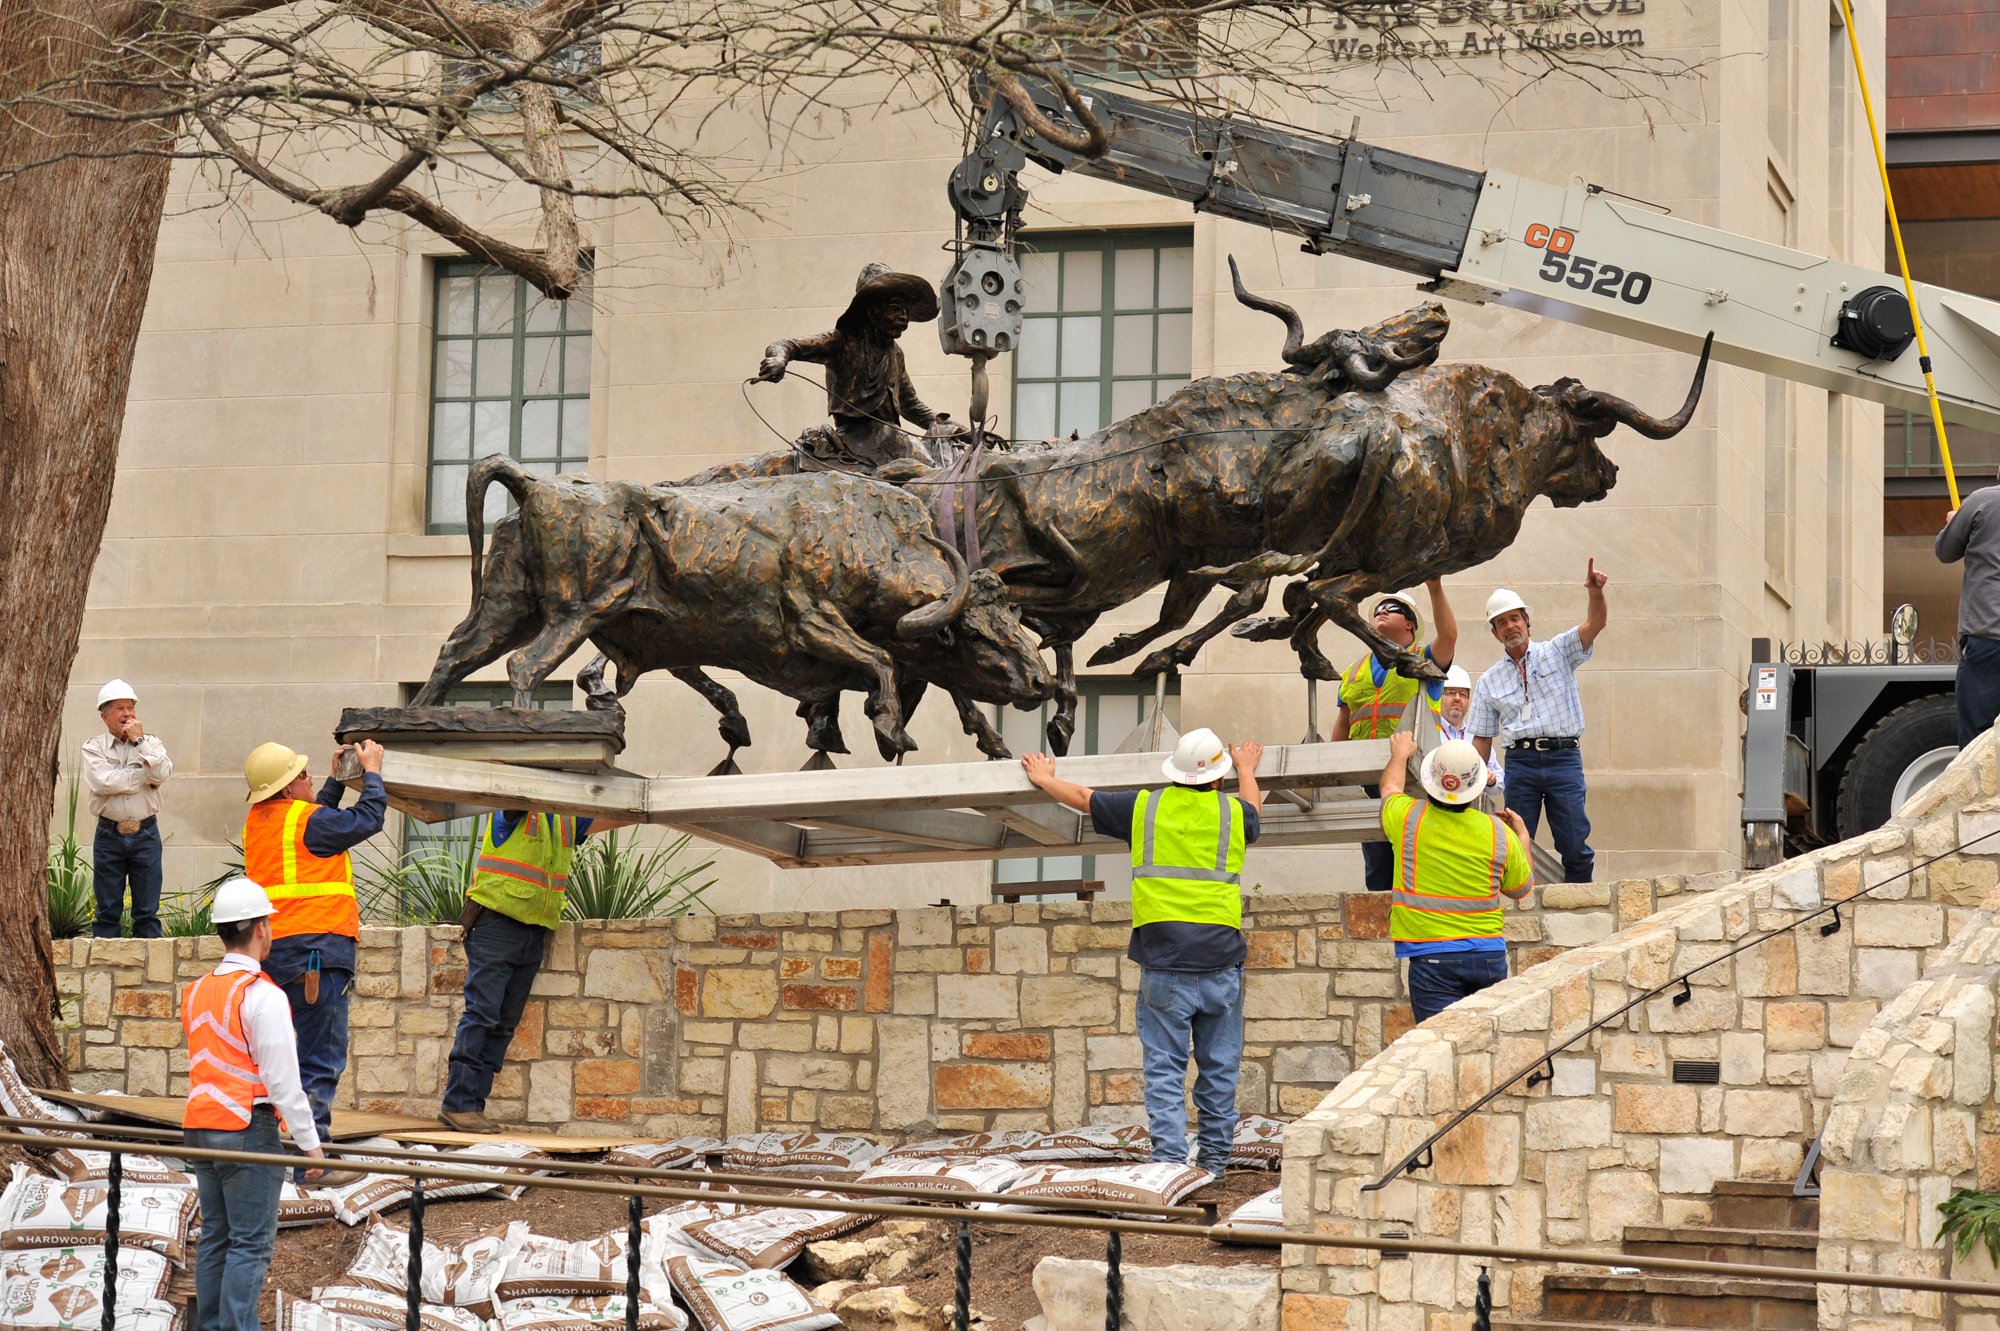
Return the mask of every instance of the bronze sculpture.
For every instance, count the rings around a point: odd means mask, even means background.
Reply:
[[[503,455],[476,462],[468,478],[468,530],[474,557],[472,610],[450,637],[414,707],[437,705],[457,681],[508,652],[515,707],[528,707],[534,688],[587,639],[617,665],[620,696],[647,670],[666,669],[699,690],[722,712],[721,734],[732,750],[750,739],[733,694],[703,671],[723,665],[802,702],[802,714],[846,691],[862,691],[885,759],[916,748],[902,724],[930,682],[948,690],[984,752],[1003,756],[1006,751],[974,702],[1036,704],[1051,688],[1050,675],[993,574],[969,573],[963,559],[930,531],[920,500],[886,485],[833,472],[683,488],[593,482],[586,477],[537,478]],[[520,507],[496,525],[493,546],[481,565],[484,492],[493,481],[505,485]]]
[[[1134,674],[1178,670],[1224,627],[1253,640],[1289,638],[1307,678],[1337,677],[1314,639],[1332,621],[1414,676],[1435,669],[1379,638],[1355,608],[1370,595],[1477,566],[1509,546],[1534,498],[1567,507],[1604,498],[1618,471],[1597,443],[1622,423],[1655,440],[1673,437],[1690,422],[1705,382],[1706,346],[1681,410],[1663,420],[1569,378],[1531,389],[1510,375],[1477,365],[1434,365],[1450,319],[1430,302],[1361,331],[1335,330],[1308,344],[1293,309],[1234,282],[1238,300],[1285,321],[1284,370],[1203,379],[1087,438],[981,454],[970,499],[984,570],[969,575],[961,552],[939,536],[933,499],[950,471],[910,455],[855,472],[796,447],[747,459],[670,486],[599,485],[577,477],[538,482],[504,459],[482,459],[468,483],[468,514],[478,515],[487,480],[508,484],[523,510],[498,524],[482,590],[474,516],[474,609],[447,644],[422,699],[510,649],[517,700],[588,637],[604,654],[578,677],[596,706],[616,706],[601,679],[606,658],[619,665],[617,697],[646,669],[667,669],[712,701],[731,751],[751,740],[733,694],[702,669],[727,665],[800,701],[812,749],[845,753],[838,727],[838,692],[862,690],[885,757],[913,748],[901,726],[928,681],[947,688],[984,753],[1007,752],[974,703],[1059,704],[1047,737],[1055,753],[1067,751],[1076,703],[1073,646],[1103,614],[1167,584],[1158,621],[1112,639],[1089,664],[1114,662],[1185,626],[1213,587],[1234,592],[1216,618],[1144,657]],[[1275,577],[1294,575],[1279,617],[1254,620]],[[1022,626],[1057,656],[1053,680]]]

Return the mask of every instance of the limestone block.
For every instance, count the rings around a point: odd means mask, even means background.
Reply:
[[[590,954],[585,969],[584,992],[587,996],[625,1002],[656,1003],[666,1000],[667,991],[662,979],[662,970],[666,964],[664,954],[622,949],[598,949]],[[750,972],[765,975],[771,986],[775,1004],[775,976],[765,972]]]
[[[962,1043],[965,1057],[1024,1061],[1046,1061],[1051,1057],[1052,1042],[1049,1034],[1017,1032],[967,1032]],[[1133,1039],[1136,1052],[1136,1037],[1106,1037],[1091,1038],[1093,1046],[1098,1040]],[[942,1055],[942,1061],[956,1058],[959,1052],[954,1050]],[[934,1036],[934,1058],[940,1057],[936,1052],[936,1041]],[[1140,1066],[1135,1062],[1126,1066]]]
[[[1783,1137],[1796,1135],[1804,1131],[1804,1118],[1799,1094],[1788,1091],[1729,1090],[1724,1097],[1723,1131],[1734,1137]]]
[[[1017,1109],[1050,1107],[1052,1099],[1052,1069],[1047,1063],[981,1063],[939,1066],[935,1073],[936,1102],[940,1109]]]
[[[1672,1004],[1672,993],[1662,994],[1649,1001],[1646,1006],[1648,1028],[1655,1033],[1686,1033],[1729,1030],[1736,1024],[1737,1002],[1735,993],[1727,988],[1693,987],[1693,997],[1681,1005]]]
[[[1797,931],[1792,934],[1798,962],[1798,993],[1802,995],[1847,996],[1851,990],[1850,974],[1852,933],[1844,927],[1841,931],[1830,936],[1822,936],[1816,927]]]
[[[1339,1296],[1299,1292],[1285,1294],[1280,1314],[1281,1331],[1350,1331],[1351,1300]]]
[[[1854,923],[1857,947],[1923,948],[1936,945],[1944,941],[1944,906],[1937,904],[1892,904],[1865,902],[1854,907]]]
[[[894,965],[898,973],[957,973],[963,969],[964,953],[957,947],[900,948],[896,951]]]
[[[1050,933],[1050,950],[1061,955],[1087,950],[1125,949],[1131,941],[1131,929],[1129,925],[1100,925],[1065,924],[1054,926]]]
[[[103,1026],[110,1020],[112,995],[112,975],[107,971],[98,970],[87,973],[84,978],[84,995],[81,1007],[81,1020],[85,1026]],[[101,943],[113,940],[97,940]]]
[[[1854,1173],[1843,1169],[1822,1170],[1820,1234],[1824,1238],[1898,1242],[1904,1237],[1907,1181],[1883,1175]]]
[[[1979,906],[2000,880],[2000,866],[1989,860],[1967,859],[1952,859],[1931,864],[1926,871],[1933,896],[1958,906]]]
[[[952,1321],[952,1309],[928,1306],[914,1300],[903,1285],[885,1285],[864,1289],[841,1298],[836,1310],[846,1331],[943,1331]]]
[[[1851,1047],[1871,1025],[1880,1006],[1874,1002],[1828,1003],[1828,1019],[1827,1044],[1838,1047]]]
[[[762,1024],[743,1023],[736,1043],[743,1049],[769,1049],[793,1052],[806,1052],[812,1048],[813,1029],[809,1023],[801,1021],[776,1021]]]
[[[1541,905],[1546,910],[1570,910],[1585,907],[1610,905],[1611,884],[1606,883],[1586,883],[1582,884],[1554,883],[1541,888]]]
[[[683,1092],[699,1095],[722,1095],[725,1089],[724,1078],[725,1062],[721,1059],[684,1059],[680,1065],[679,1089]]]
[[[901,909],[894,914],[898,931],[896,941],[898,948],[949,946],[955,942],[955,912],[949,908]]]
[[[529,1083],[527,1102],[528,1121],[540,1123],[564,1123],[570,1121],[572,1106],[572,1068],[570,1064],[544,1060],[528,1065]]]
[[[927,975],[894,975],[893,992],[893,1009],[897,1014],[918,1015],[935,1014],[936,1000],[936,987],[934,977]]]
[[[1086,1068],[1093,1071],[1140,1068],[1143,1064],[1143,1049],[1138,1036],[1091,1036],[1087,1038]]]
[[[1902,993],[1917,981],[1922,955],[1918,950],[1899,948],[1857,948],[1854,954],[1854,992],[1869,997],[1892,998]]]
[[[969,975],[947,974],[939,976],[937,983],[937,1016],[944,1018],[962,1018],[1013,1021],[1020,1015],[1017,1000],[1017,979],[1012,975]]]
[[[1030,1028],[1106,1026],[1116,1022],[1118,989],[1115,983],[1087,977],[1062,975],[1032,976],[1021,977],[1019,1018],[1022,1026]],[[1290,976],[1264,977],[1279,980],[1295,978]],[[1324,1014],[1323,1002],[1314,1016]],[[1319,977],[1323,986],[1326,977]]]
[[[992,969],[994,973],[1003,975],[1048,973],[1048,933],[1037,927],[1002,927],[994,930]]]
[[[1587,946],[1610,936],[1615,930],[1615,917],[1608,911],[1597,912],[1544,915],[1542,920],[1549,942],[1554,945],[1569,948]]]
[[[1667,1138],[1660,1142],[1659,1189],[1662,1193],[1695,1194],[1705,1197],[1712,1192],[1715,1181],[1735,1178],[1735,1144],[1729,1141],[1698,1138]]]
[[[1609,1170],[1590,1175],[1587,1187],[1589,1237],[1594,1241],[1619,1240],[1628,1226],[1658,1225],[1660,1217],[1660,1200],[1658,1188],[1650,1172],[1636,1170]]]
[[[1798,993],[1798,966],[1796,945],[1790,933],[1775,937],[1739,956],[1735,964],[1737,993],[1746,997],[1787,997]]]
[[[1765,1083],[1774,1086],[1806,1086],[1812,1084],[1812,1065],[1813,1055],[1804,1053],[1772,1054],[1765,1059]]]
[[[1759,1032],[1727,1032],[1720,1037],[1718,1054],[1721,1065],[1721,1079],[1723,1083],[1733,1085],[1755,1085],[1762,1081],[1765,1055],[1763,1035]]]
[[[1324,971],[1246,974],[1244,1006],[1246,1019],[1309,1019],[1323,1017],[1327,1014],[1327,990],[1329,975]]]
[[[1742,1143],[1739,1177],[1746,1180],[1793,1181],[1802,1165],[1804,1148],[1798,1141],[1748,1139]]]
[[[702,992],[702,1016],[712,1018],[762,1018],[770,1015],[778,1003],[778,977],[770,968],[743,969],[711,968],[705,974]],[[608,958],[634,954],[601,951],[591,955],[585,992],[598,994],[601,989],[590,987],[597,980],[599,964]]]
[[[1764,1034],[1766,1047],[1772,1051],[1808,1051],[1824,1047],[1826,1042],[1826,1013],[1824,1005],[1816,1002],[1768,1003],[1764,1010]]]
[[[1600,1100],[1574,1099],[1532,1103],[1527,1107],[1525,1139],[1528,1150],[1554,1151],[1609,1146],[1611,1133],[1611,1104]]]
[[[875,1018],[878,1072],[877,1110],[881,1126],[886,1129],[903,1128],[929,1119],[931,1074],[928,1021],[920,1017],[884,1016]]]
[[[1597,1063],[1590,1058],[1557,1058],[1553,1062],[1555,1076],[1550,1086],[1550,1095],[1563,1097],[1595,1095],[1597,1088]]]
[[[773,1053],[765,1058],[762,1076],[764,1084],[779,1087],[824,1090],[846,1090],[851,1084],[852,1068],[846,1060],[836,1057]]]
[[[1821,890],[1819,863],[1809,860],[1799,868],[1785,874],[1773,884],[1772,904],[1774,909],[1787,910],[1808,910],[1823,905]]]
[[[1615,1087],[1614,1129],[1622,1133],[1691,1133],[1698,1130],[1699,1108],[1696,1091],[1692,1086],[1627,1083]]]
[[[1989,1034],[1994,1028],[1994,1001],[1992,991],[1982,985],[1965,988],[1946,1004],[1941,1014],[1955,1023],[1952,1098],[1962,1105],[1977,1106],[1985,1101],[1993,1086],[1993,1049]]]
[[[1653,1036],[1610,1034],[1605,1036],[1599,1055],[1600,1068],[1608,1074],[1664,1075],[1667,1069],[1665,1056],[1661,1040]]]
[[[1177,1265],[1162,1267],[1123,1267],[1124,1326],[1132,1331],[1278,1331],[1280,1290],[1277,1271],[1253,1266],[1216,1267]],[[1045,1331],[1102,1331],[1105,1325],[1105,1263],[1045,1256],[1035,1267],[1032,1284],[1042,1307]],[[1290,1327],[1290,1331],[1319,1331],[1319,1322]]]
[[[1337,1083],[1345,1079],[1353,1068],[1346,1053],[1337,1047],[1321,1046],[1278,1048],[1272,1056],[1272,1079],[1282,1083]]]

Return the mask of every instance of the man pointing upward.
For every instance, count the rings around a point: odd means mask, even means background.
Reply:
[[[1592,654],[1594,642],[1606,625],[1608,613],[1604,590],[1609,577],[1596,569],[1591,559],[1584,584],[1588,600],[1586,620],[1547,642],[1533,642],[1529,607],[1510,589],[1495,590],[1485,609],[1491,631],[1506,653],[1482,674],[1475,687],[1467,722],[1482,760],[1491,756],[1496,737],[1506,752],[1505,807],[1519,813],[1531,839],[1546,808],[1567,883],[1592,882],[1594,853],[1588,844],[1587,794],[1579,746],[1585,723],[1575,672]]]

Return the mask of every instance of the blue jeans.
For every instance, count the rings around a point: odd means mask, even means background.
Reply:
[[[1395,869],[1394,846],[1386,840],[1362,841],[1361,848],[1364,864],[1364,887],[1371,892],[1386,892],[1392,889]],[[1380,798],[1379,785],[1366,785],[1363,790],[1371,798]]]
[[[1959,640],[1960,655],[1955,684],[1957,707],[1959,746],[1963,748],[1991,728],[2000,714],[2000,640],[1962,634]]]
[[[1546,751],[1510,750],[1506,752],[1504,794],[1506,807],[1520,814],[1531,837],[1537,832],[1545,804],[1553,838],[1564,868],[1564,882],[1585,883],[1593,881],[1594,853],[1588,844],[1591,829],[1586,810],[1586,787],[1579,748]]]
[[[1409,957],[1408,989],[1416,1019],[1420,1023],[1439,1013],[1456,1001],[1507,979],[1507,957],[1505,951],[1461,951]]]
[[[1151,1158],[1157,1162],[1185,1163],[1188,1154],[1184,1080],[1191,1046],[1198,1071],[1193,1096],[1199,1119],[1198,1167],[1220,1178],[1230,1159],[1238,1116],[1235,1101],[1243,1043],[1243,972],[1238,969],[1198,972],[1143,970],[1136,1014],[1143,1055],[1144,1099],[1151,1131]]]
[[[282,1167],[198,1160],[187,1163],[199,1189],[201,1228],[196,1259],[197,1312],[193,1331],[259,1331],[258,1303],[274,1248],[283,1171]],[[187,1129],[184,1144],[196,1148],[281,1154],[278,1120],[270,1105],[255,1106],[250,1125],[243,1130]]]
[[[334,1096],[347,1063],[351,977],[346,971],[322,970],[317,1004],[306,1002],[304,975],[282,985],[291,1006],[302,1086],[310,1104],[322,1142],[330,1140],[331,1110]],[[303,1168],[294,1172],[294,1182],[305,1183]]]
[[[120,938],[124,904],[128,881],[131,895],[134,936],[145,940],[164,936],[158,913],[162,884],[162,841],[156,824],[128,837],[117,832],[114,826],[98,821],[92,848],[93,881],[96,909],[91,936],[98,938]]]
[[[451,1113],[483,1112],[494,1081],[523,1013],[534,980],[541,965],[548,930],[520,922],[490,909],[483,910],[464,938],[468,967],[465,985],[465,1007],[448,1061],[448,1076],[441,1109]]]

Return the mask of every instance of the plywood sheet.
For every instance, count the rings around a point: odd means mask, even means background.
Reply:
[[[38,1089],[37,1094],[54,1101],[107,1111],[125,1118],[176,1129],[180,1127],[186,1102],[179,1097],[100,1095]],[[436,1120],[404,1115],[359,1112],[335,1108],[332,1112],[331,1138],[336,1141],[354,1140],[374,1136],[393,1136],[399,1132],[435,1126]]]
[[[504,1131],[494,1134],[478,1134],[436,1129],[418,1130],[391,1129],[382,1134],[400,1142],[452,1147],[488,1145],[501,1142],[516,1143],[553,1154],[596,1154],[635,1144],[663,1141],[668,1138],[613,1135],[589,1136],[564,1135],[523,1131]]]

